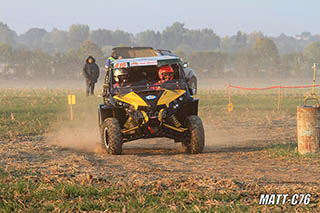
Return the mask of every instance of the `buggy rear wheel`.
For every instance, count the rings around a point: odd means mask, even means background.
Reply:
[[[122,150],[122,136],[120,130],[120,126],[118,120],[114,118],[106,118],[100,126],[100,134],[101,136],[100,147],[105,149],[108,153],[113,155],[117,155],[121,154]]]

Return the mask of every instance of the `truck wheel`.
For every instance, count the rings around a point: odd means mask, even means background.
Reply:
[[[182,143],[182,147],[186,153],[197,154],[202,152],[204,148],[205,144],[205,137],[203,125],[201,120],[198,116],[194,115],[193,115],[186,117],[186,124],[189,130],[189,135],[186,139],[186,141]]]
[[[120,130],[120,126],[118,120],[114,118],[106,118],[100,126],[101,143],[101,147],[104,147],[108,153],[113,155],[117,155],[121,154],[122,150],[122,136]]]

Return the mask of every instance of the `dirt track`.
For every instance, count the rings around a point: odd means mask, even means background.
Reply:
[[[21,137],[0,142],[0,167],[10,170],[17,169],[27,169],[37,174],[52,177],[68,177],[82,179],[91,174],[96,179],[107,179],[113,181],[135,182],[176,180],[194,178],[200,178],[204,180],[203,184],[210,188],[210,182],[223,179],[231,179],[247,183],[254,182],[264,184],[285,184],[317,186],[320,184],[320,172],[319,161],[312,162],[310,159],[300,160],[283,157],[276,157],[264,149],[268,145],[288,141],[295,142],[295,122],[293,117],[289,122],[289,126],[283,127],[281,125],[277,127],[268,125],[252,126],[239,125],[235,127],[214,126],[206,124],[206,147],[203,154],[195,155],[187,155],[180,152],[180,144],[175,144],[170,140],[164,139],[142,140],[124,145],[123,156],[112,156],[105,154],[98,154],[94,152],[94,146],[84,146],[56,145],[48,143],[48,136],[30,137]],[[96,137],[89,142],[94,144]],[[91,134],[97,135],[97,131]]]

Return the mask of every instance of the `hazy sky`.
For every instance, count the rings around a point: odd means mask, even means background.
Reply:
[[[49,32],[55,27],[63,30],[67,30],[71,24],[88,24],[91,30],[101,28],[113,30],[118,29],[133,33],[143,31],[149,29],[162,31],[166,27],[177,21],[185,23],[186,27],[192,29],[211,28],[220,36],[235,34],[239,30],[246,32],[261,31],[268,35],[276,36],[282,33],[289,35],[295,35],[307,30],[313,34],[320,34],[320,0],[194,0],[190,1],[184,0],[124,0],[120,1],[96,0],[85,1],[81,0],[0,0],[0,21],[5,23],[19,34],[24,32],[33,27],[45,28]]]

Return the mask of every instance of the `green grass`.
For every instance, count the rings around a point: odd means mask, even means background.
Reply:
[[[275,144],[265,148],[266,151],[274,157],[282,157],[293,160],[310,160],[310,159],[319,163],[320,165],[320,156],[318,153],[312,154],[313,153],[309,154],[300,155],[298,152],[298,150],[297,143],[288,143],[284,144]]]
[[[52,126],[52,124],[59,122],[59,123],[63,122],[67,125],[70,124],[70,109],[67,100],[68,94],[76,94],[77,104],[73,106],[74,118],[74,123],[81,120],[89,114],[93,116],[96,120],[97,106],[101,98],[84,96],[82,91],[78,90],[69,90],[31,89],[25,90],[17,89],[0,89],[0,137],[8,138],[19,135],[38,135],[43,134],[49,130]]]
[[[67,94],[76,94],[77,104],[73,108],[75,123],[84,119],[96,120],[97,110],[97,106],[103,99],[96,97],[85,97],[83,90],[43,89],[0,89],[0,137],[10,137],[18,135],[36,135],[43,134],[51,128],[53,123],[61,122],[65,122],[66,126],[70,124],[69,106],[67,102]],[[296,107],[303,104],[304,93],[300,90],[292,90],[282,93],[281,111],[277,111],[277,104],[278,98],[276,90],[268,91],[247,91],[235,90],[232,94],[232,102],[234,106],[234,112],[230,113],[227,110],[228,98],[225,90],[211,90],[201,90],[196,97],[200,99],[199,114],[208,120],[242,122],[251,121],[264,120],[266,116],[275,118],[284,115],[295,116],[296,112]]]
[[[252,209],[259,212],[267,210],[282,211],[290,210],[313,211],[317,208],[317,204],[296,207],[290,206],[258,206],[258,198],[260,193],[265,193],[264,189],[260,187],[243,186],[236,190],[226,188],[223,192],[196,188],[180,188],[174,185],[160,189],[152,185],[137,186],[127,185],[118,186],[108,182],[107,183],[99,182],[94,184],[73,182],[66,183],[57,179],[44,177],[24,170],[8,171],[0,168],[0,211],[8,212],[13,211],[28,211],[32,212],[57,211],[90,211],[94,210],[152,212],[196,212],[200,211],[223,212],[246,212]],[[97,106],[103,99],[95,97],[85,97],[83,90],[70,90],[30,89],[26,90],[14,89],[0,89],[0,138],[8,138],[20,135],[41,135],[56,127],[52,124],[57,123],[67,125],[77,125],[84,122],[96,122]],[[231,113],[227,112],[228,99],[224,90],[201,90],[197,96],[200,100],[199,115],[207,121],[231,125],[235,125],[239,122],[245,122],[248,126],[267,119],[276,119],[282,116],[295,116],[297,105],[302,105],[304,92],[299,90],[284,91],[282,100],[281,111],[277,111],[277,91],[233,91],[232,100],[235,110]],[[275,157],[299,160],[306,158],[313,158],[319,161],[319,155],[301,156],[297,154],[296,145],[288,143],[266,147],[265,151]],[[74,121],[69,121],[69,107],[67,100],[67,94],[75,94],[77,98],[77,104],[73,107],[74,113]]]
[[[38,212],[47,211],[94,211],[116,211],[157,212],[202,212],[207,211],[216,212],[246,212],[254,208],[256,212],[266,210],[266,206],[258,206],[259,193],[266,193],[262,191],[253,190],[255,186],[243,185],[241,189],[236,190],[226,189],[222,192],[211,190],[202,190],[198,188],[176,188],[174,185],[167,188],[159,188],[153,185],[138,186],[123,185],[117,186],[110,183],[97,183],[93,184],[85,183],[80,184],[76,183],[66,183],[56,180],[41,180],[41,177],[29,179],[7,173],[0,169],[0,211],[8,212],[21,210],[22,211]],[[290,210],[311,211],[317,208],[317,203],[311,203],[310,205],[293,207],[288,205],[284,206],[278,205],[268,206],[268,210],[272,210],[279,211],[285,209]]]

